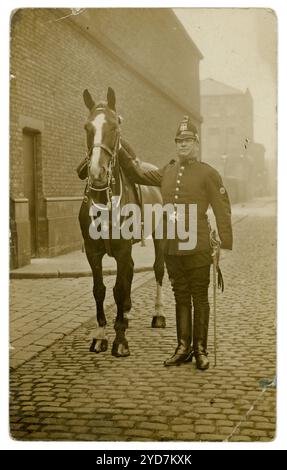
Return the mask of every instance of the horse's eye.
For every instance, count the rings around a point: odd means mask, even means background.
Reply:
[[[108,127],[104,127],[104,134],[106,134],[116,131],[117,127],[117,126],[113,124],[109,124],[109,126]]]

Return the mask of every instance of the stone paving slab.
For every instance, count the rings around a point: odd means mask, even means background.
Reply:
[[[225,292],[217,297],[217,367],[214,368],[213,320],[211,315],[209,341],[211,368],[205,372],[197,370],[193,362],[177,368],[163,368],[163,361],[173,351],[176,340],[173,296],[167,278],[164,283],[165,305],[167,329],[150,329],[150,322],[153,306],[154,281],[150,279],[133,292],[133,315],[128,333],[131,356],[123,359],[114,358],[110,353],[111,343],[114,336],[113,328],[114,308],[107,309],[109,348],[107,352],[97,355],[88,351],[95,324],[92,318],[10,373],[10,426],[12,438],[20,440],[118,441],[269,441],[274,438],[275,422],[276,389],[271,385],[276,371],[275,345],[276,233],[275,217],[269,215],[251,216],[242,219],[235,227],[234,251],[226,256],[221,264],[225,282]],[[47,316],[57,311],[56,304],[53,312],[49,310],[49,301],[59,302],[59,309],[64,309],[69,300],[69,294],[62,304],[63,288],[55,289],[46,282],[46,300],[39,295],[36,302]],[[86,309],[87,296],[91,294],[89,278],[82,278],[78,288],[73,284],[74,294],[71,298],[71,306]],[[23,300],[26,309],[30,309],[34,301],[34,281],[26,281],[28,294]],[[270,379],[271,386],[262,386],[262,379]],[[61,284],[69,280],[49,280]],[[18,309],[18,317],[23,313]]]
[[[44,258],[32,259],[30,264],[20,268],[12,270],[10,273],[10,279],[26,279],[68,278],[88,277],[92,276],[91,270],[84,252],[78,250],[70,253],[50,258]],[[147,271],[151,271],[154,261],[154,252],[153,241],[149,239],[145,241],[145,247],[138,243],[133,246],[133,257],[135,265],[134,271],[137,273]],[[116,274],[116,261],[111,257],[105,255],[103,259],[103,271],[104,275],[112,275]]]

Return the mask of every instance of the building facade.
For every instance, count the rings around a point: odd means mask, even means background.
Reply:
[[[96,102],[105,99],[108,86],[114,87],[117,97],[117,109],[124,119],[122,130],[123,137],[131,144],[140,158],[160,166],[173,157],[174,137],[178,123],[184,114],[190,114],[199,129],[202,120],[200,115],[199,66],[202,55],[185,31],[171,9],[85,9],[75,16],[69,9],[19,9],[13,14],[11,22],[10,91],[10,218],[13,264],[16,268],[30,262],[31,257],[48,257],[80,248],[81,237],[77,218],[84,187],[76,174],[75,169],[86,150],[86,136],[83,128],[87,115],[82,96],[83,89],[88,88]]]
[[[233,202],[242,201],[262,192],[262,181],[266,178],[265,161],[264,157],[265,149],[263,145],[254,142],[253,129],[253,99],[248,89],[244,92],[212,79],[201,80],[201,110],[203,118],[202,133],[202,159],[215,167],[222,175],[229,190]]]

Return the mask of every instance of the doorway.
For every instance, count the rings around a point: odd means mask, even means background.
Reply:
[[[30,238],[31,258],[37,257],[37,186],[37,133],[25,130],[23,132],[23,149],[24,171],[24,197],[28,199],[29,203]]]

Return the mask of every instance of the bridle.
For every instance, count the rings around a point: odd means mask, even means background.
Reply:
[[[118,151],[120,147],[120,132],[119,129],[116,133],[113,149],[111,149],[103,143],[94,144],[88,149],[86,154],[86,158],[88,162],[87,166],[88,172],[87,185],[86,192],[90,194],[91,199],[94,206],[98,207],[94,201],[91,195],[92,192],[101,192],[106,191],[107,201],[107,210],[111,210],[111,201],[113,194],[113,190],[116,183],[114,175],[114,171],[116,166],[116,160]],[[110,159],[107,172],[107,185],[102,188],[94,188],[91,183],[90,166],[90,162],[92,153],[94,148],[99,148],[106,152],[111,158]],[[120,177],[120,194],[119,203],[122,195],[122,182]]]

